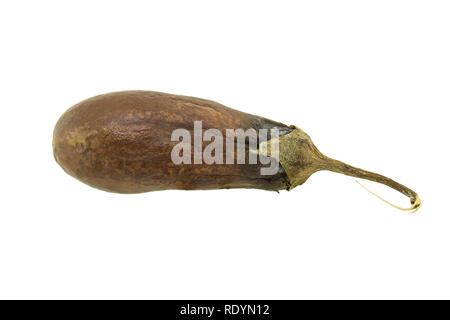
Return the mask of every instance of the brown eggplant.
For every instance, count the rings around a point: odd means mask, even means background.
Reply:
[[[96,96],[83,101],[68,109],[60,118],[55,127],[53,137],[53,151],[56,161],[68,174],[93,187],[111,192],[126,193],[137,193],[160,190],[177,189],[185,190],[237,188],[253,188],[267,190],[289,190],[304,183],[313,173],[322,170],[327,170],[384,184],[400,192],[410,198],[412,207],[404,210],[417,210],[421,203],[417,194],[408,188],[384,176],[356,168],[325,156],[316,147],[308,135],[299,128],[235,110],[212,101],[197,98],[150,91],[122,91]],[[203,130],[216,129],[224,135],[227,129],[255,129],[278,130],[280,136],[264,142],[259,142],[254,151],[245,140],[245,155],[248,159],[250,153],[262,153],[263,151],[279,164],[278,169],[274,174],[266,175],[261,174],[262,163],[251,164],[225,163],[214,163],[176,164],[172,161],[171,152],[179,142],[171,139],[174,129],[183,128],[194,134],[194,121],[201,121]],[[276,140],[280,149],[277,154],[271,152],[270,143]]]

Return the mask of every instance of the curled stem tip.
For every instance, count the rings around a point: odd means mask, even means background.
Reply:
[[[354,181],[356,182],[367,191],[379,199],[393,207],[397,209],[402,211],[406,211],[411,214],[412,214],[418,211],[421,205],[421,201],[418,195],[416,195],[416,197],[412,203],[412,206],[409,208],[403,208],[396,205],[388,201],[372,191],[357,180]]]

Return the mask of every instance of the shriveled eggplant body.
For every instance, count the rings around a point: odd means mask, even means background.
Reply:
[[[53,138],[53,148],[55,159],[67,173],[89,185],[107,191],[122,193],[136,193],[159,190],[178,189],[255,188],[269,190],[288,189],[289,183],[282,166],[275,175],[261,175],[261,163],[253,164],[174,164],[171,158],[171,151],[178,142],[170,140],[173,130],[180,128],[186,129],[194,136],[194,121],[202,121],[202,130],[213,128],[220,130],[225,138],[227,129],[264,129],[279,128],[281,135],[291,132],[292,128],[280,123],[229,108],[215,102],[197,98],[147,91],[126,91],[101,95],[86,100],[72,107],[63,114],[56,125]]]

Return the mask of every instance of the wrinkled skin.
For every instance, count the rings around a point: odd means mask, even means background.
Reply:
[[[171,189],[185,189],[255,188],[267,190],[280,190],[289,188],[289,183],[282,166],[275,175],[261,175],[261,164],[187,164],[175,165],[171,159],[171,150],[179,141],[171,141],[171,135],[174,129],[183,128],[189,130],[193,138],[194,121],[202,121],[203,129],[215,128],[220,130],[225,138],[225,129],[279,129],[281,134],[288,134],[292,129],[283,124],[228,108],[215,102],[196,98],[149,91],[127,91],[106,94],[90,98],[72,107],[62,115],[55,127],[53,138],[53,148],[55,159],[68,174],[93,187],[112,192],[125,193],[135,193]]]

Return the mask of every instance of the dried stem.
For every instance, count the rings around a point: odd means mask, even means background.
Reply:
[[[411,208],[404,209],[390,203],[363,186],[367,190],[382,200],[395,207],[401,210],[410,211],[416,212],[421,206],[421,201],[417,193],[405,186],[389,178],[382,175],[351,166],[347,164],[337,160],[325,157],[326,169],[327,170],[358,178],[364,179],[383,184],[390,187],[395,190],[400,192],[406,196],[410,198],[412,206]]]

